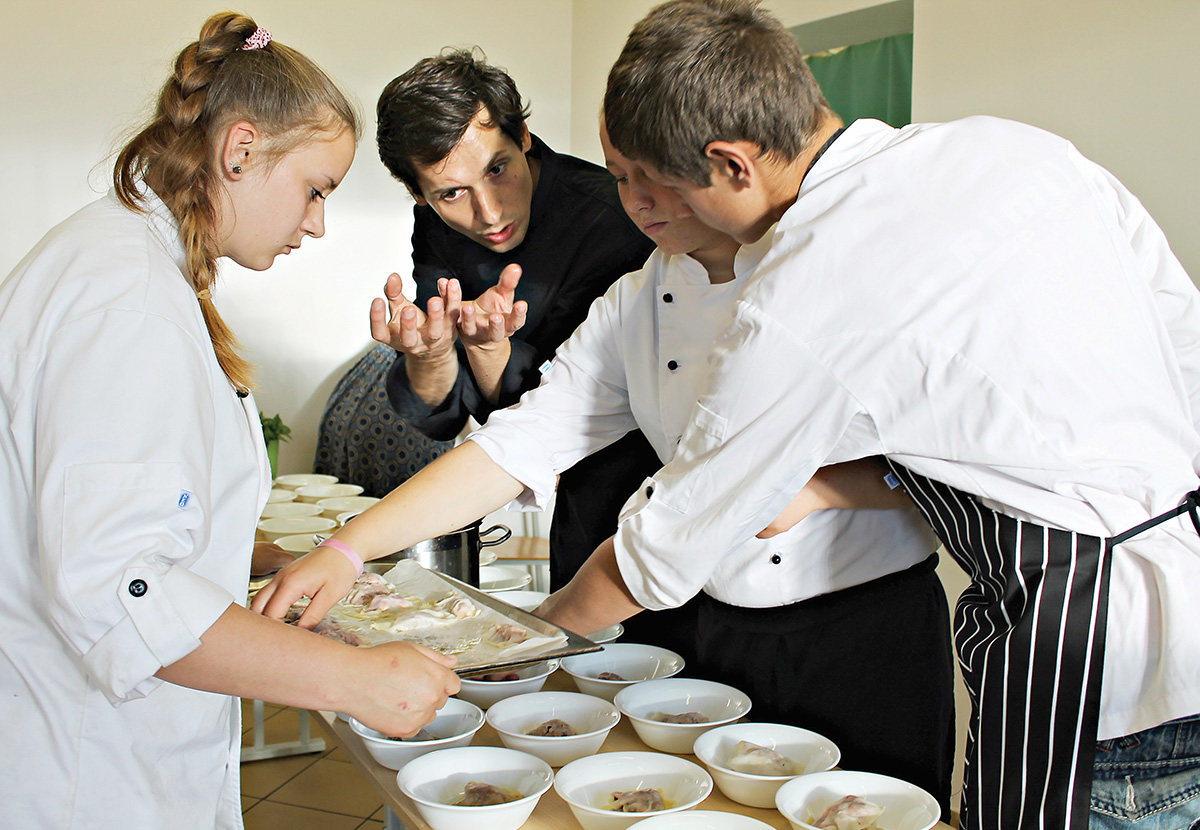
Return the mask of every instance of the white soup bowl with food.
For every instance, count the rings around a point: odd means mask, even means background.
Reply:
[[[648,752],[608,752],[582,758],[565,765],[556,776],[554,786],[584,830],[621,830],[652,816],[690,810],[706,799],[713,789],[712,777],[699,765],[678,757]],[[635,812],[617,809],[622,802],[632,802],[631,807],[653,807]],[[647,796],[647,802],[638,805],[634,799]]]
[[[517,830],[529,818],[541,797],[550,787],[554,779],[552,770],[544,761],[529,754],[506,748],[477,746],[432,751],[410,762],[397,774],[397,782],[401,791],[414,802],[422,818],[435,830]],[[458,803],[476,785],[487,785],[514,799],[503,803],[467,807]]]
[[[535,755],[555,768],[582,757],[596,754],[620,718],[619,712],[611,702],[593,696],[572,692],[538,692],[508,698],[494,704],[488,711],[486,720],[495,730],[505,746]]]
[[[731,800],[753,807],[774,808],[776,793],[783,784],[799,775],[824,771],[833,768],[840,759],[840,750],[831,740],[817,733],[787,724],[745,722],[728,724],[707,731],[695,740],[694,753],[711,773],[718,788]]]

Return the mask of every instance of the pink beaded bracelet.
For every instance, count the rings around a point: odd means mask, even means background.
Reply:
[[[357,575],[362,575],[364,568],[364,564],[360,555],[352,548],[348,545],[338,540],[330,538],[323,541],[318,547],[323,546],[329,547],[343,554],[351,563],[356,569]]]

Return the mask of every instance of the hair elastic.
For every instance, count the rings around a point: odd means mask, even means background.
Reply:
[[[333,549],[343,554],[351,563],[356,569],[358,575],[362,575],[364,568],[364,564],[360,555],[352,548],[348,545],[338,540],[330,538],[323,541],[317,547],[325,546]]]
[[[196,296],[198,300],[212,300],[212,295],[210,289],[205,289],[196,292]]]
[[[241,49],[244,50],[251,50],[264,48],[272,39],[271,32],[259,26],[246,40]]]

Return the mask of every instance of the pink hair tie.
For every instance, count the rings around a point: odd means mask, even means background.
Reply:
[[[246,40],[244,44],[241,48],[243,50],[251,50],[264,48],[272,39],[271,32],[259,26]]]
[[[364,570],[364,564],[360,555],[352,548],[348,545],[338,540],[330,538],[323,541],[318,547],[329,547],[343,554],[351,563],[356,569],[357,575],[361,575]]]

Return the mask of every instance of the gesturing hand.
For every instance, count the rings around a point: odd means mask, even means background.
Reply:
[[[430,299],[425,313],[403,295],[401,278],[395,272],[388,277],[384,291],[386,299],[378,298],[373,301],[370,314],[372,338],[416,359],[443,358],[453,350],[461,295],[457,280],[439,279],[439,296]]]
[[[502,272],[496,285],[488,289],[474,301],[461,303],[457,306],[458,332],[466,345],[481,345],[489,343],[497,343],[510,337],[524,325],[528,307],[526,301],[515,301],[515,291],[521,275],[520,265],[510,264]],[[450,297],[446,295],[447,308],[450,308]]]

